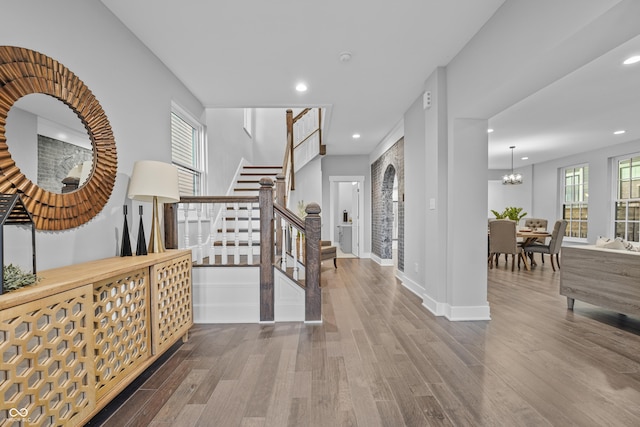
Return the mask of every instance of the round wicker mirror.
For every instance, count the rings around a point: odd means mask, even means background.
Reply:
[[[9,46],[0,46],[0,193],[20,194],[25,205],[33,217],[37,230],[62,230],[77,227],[87,222],[100,212],[108,201],[115,182],[117,167],[117,156],[115,142],[109,122],[99,102],[81,80],[64,66],[48,56],[28,49]],[[32,93],[41,93],[55,97],[64,103],[75,112],[84,125],[90,137],[93,150],[93,166],[90,176],[84,185],[77,190],[69,193],[59,194],[44,190],[27,178],[20,170],[12,158],[7,143],[5,132],[8,111],[19,98]]]

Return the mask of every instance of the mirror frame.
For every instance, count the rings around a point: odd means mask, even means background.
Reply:
[[[117,170],[117,152],[112,130],[105,113],[97,100],[92,93],[78,77],[57,61],[41,53],[24,48],[9,46],[0,46],[0,193],[14,194],[19,193],[26,207],[32,215],[36,228],[40,230],[64,230],[77,227],[89,221],[104,208],[114,187]],[[93,152],[93,166],[91,174],[82,187],[70,193],[58,194],[44,190],[27,178],[16,165],[10,154],[5,133],[8,111],[19,98],[32,93],[40,93],[52,96],[63,102],[76,113],[85,127],[91,140]]]

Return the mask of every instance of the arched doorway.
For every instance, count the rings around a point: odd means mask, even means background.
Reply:
[[[397,175],[395,167],[389,163],[383,175],[381,200],[382,206],[381,212],[382,216],[381,239],[381,259],[393,259],[393,244],[394,238],[397,239]],[[394,199],[394,192],[395,194],[395,202]]]

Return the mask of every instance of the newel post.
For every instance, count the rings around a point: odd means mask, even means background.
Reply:
[[[270,322],[274,321],[274,282],[273,259],[274,238],[273,211],[273,181],[267,177],[260,178],[259,202],[260,212],[260,240],[261,244],[260,255],[260,322]]]
[[[321,307],[322,303],[320,283],[321,279],[320,258],[320,245],[321,227],[320,206],[316,203],[309,203],[306,208],[305,229],[305,248],[306,254],[305,277],[305,286],[306,290],[305,299],[305,322],[322,322],[322,317]]]
[[[164,203],[164,215],[165,247],[167,249],[178,249],[178,203]]]
[[[284,174],[278,174],[276,177],[276,184],[275,199],[276,203],[282,207],[286,207],[286,183]],[[283,238],[282,229],[279,225],[279,219],[275,218],[276,222],[275,239],[276,255],[280,256],[284,256],[283,245]]]

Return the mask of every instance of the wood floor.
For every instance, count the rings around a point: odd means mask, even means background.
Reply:
[[[505,269],[504,261],[488,273],[492,321],[452,322],[433,316],[422,307],[419,299],[401,286],[393,276],[393,267],[381,267],[367,259],[338,259],[338,271],[323,267],[323,324],[219,325],[195,325],[188,340],[160,365],[149,369],[123,396],[94,419],[90,425],[115,426],[365,426],[640,426],[640,319],[627,317],[576,301],[575,312],[567,311],[565,298],[558,295],[560,272],[552,272],[549,260],[530,271]]]

